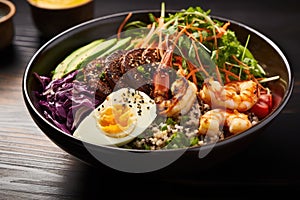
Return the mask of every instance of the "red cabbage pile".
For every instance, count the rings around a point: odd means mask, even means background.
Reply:
[[[72,134],[73,132],[85,116],[86,117],[100,102],[95,97],[95,91],[91,90],[84,82],[76,80],[76,76],[78,73],[78,71],[74,71],[63,78],[62,79],[54,80],[46,76],[41,76],[36,73],[34,75],[40,83],[40,87],[38,91],[35,92],[38,99],[37,106],[42,110],[45,117],[63,131],[67,133]]]

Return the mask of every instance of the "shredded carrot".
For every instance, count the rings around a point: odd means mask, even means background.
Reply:
[[[176,44],[180,36],[184,33],[188,34],[186,33],[189,33],[185,30],[189,27],[185,26],[183,29],[181,26],[181,29],[177,36],[176,37],[174,41],[175,41],[174,44]],[[179,28],[180,28],[180,27],[179,26]]]
[[[181,74],[179,75],[185,76],[185,74],[181,64],[179,63],[173,63],[173,66],[178,67],[178,72]]]
[[[199,63],[200,67],[200,68],[204,73],[206,77],[209,77],[209,73],[205,70],[200,59],[197,49],[198,49],[195,45],[195,43],[192,43],[194,47],[196,55],[196,57]]]
[[[213,36],[211,36],[205,37],[205,41],[215,40],[222,37],[223,36],[225,32],[219,32],[219,33]]]
[[[200,31],[208,31],[210,30],[206,28],[194,27],[196,26],[191,26],[190,29]]]
[[[181,56],[175,56],[177,55],[174,56],[175,60],[173,63],[173,66],[179,67],[178,68],[179,73],[183,76],[185,76],[183,66],[182,68],[182,64],[183,60]]]
[[[153,15],[155,22],[159,23],[159,18],[154,16]]]
[[[204,70],[200,68],[196,68],[191,62],[187,61],[187,64],[190,72],[189,73],[186,77],[188,79],[192,77],[192,80],[195,85],[199,84],[198,83],[196,75],[196,72],[202,71]]]
[[[239,60],[236,56],[232,55],[234,56],[232,56],[233,58],[238,64],[244,66],[242,67],[246,67],[243,69],[243,71],[246,75],[247,73],[248,79],[251,79],[251,74],[249,69],[250,67],[243,62]]]
[[[185,77],[188,79],[194,74],[199,71],[201,70],[198,68],[194,68],[196,69],[191,70],[187,76]]]
[[[132,15],[132,12],[128,13],[128,14],[119,27],[117,33],[118,39],[120,39],[120,36],[123,28],[129,19]]]
[[[255,83],[256,81],[256,85],[257,84],[259,89],[262,88],[260,89],[267,90],[258,80],[258,79],[254,77],[255,76],[251,74],[251,76],[250,74],[251,78]]]
[[[232,72],[224,68],[221,68],[220,71],[224,72],[227,77],[230,76],[231,76],[236,79],[239,80],[240,80],[240,77]],[[230,81],[229,77],[227,81],[226,79],[227,82],[231,82]]]
[[[230,82],[228,74],[224,73],[225,83],[226,83]],[[222,71],[224,69],[226,69],[225,66],[225,62],[223,65],[223,69],[221,69],[219,70]]]
[[[192,74],[193,83],[196,85],[197,85],[197,80],[195,72],[194,74]]]
[[[190,72],[186,77],[186,79],[190,79],[188,78],[192,77],[192,80],[195,85],[199,84],[198,83],[197,81],[196,74],[194,74],[202,69],[199,68],[195,68],[194,64],[193,66],[190,62],[188,62],[188,66],[190,70]]]
[[[219,68],[220,67],[216,66],[216,70],[217,78],[220,83],[222,82],[221,74],[220,73]]]
[[[222,37],[226,32],[227,29],[230,24],[230,22],[228,22],[226,23],[221,27],[220,26],[219,31],[216,35],[210,36],[205,38],[205,41],[214,40],[215,40],[215,44],[218,42],[216,41],[217,39]]]
[[[248,70],[249,68],[250,67],[236,57],[235,55],[232,55],[233,59],[239,64],[247,68]]]
[[[201,31],[198,31],[199,37],[199,42],[202,43],[203,41],[203,37]]]
[[[230,24],[230,22],[225,23],[222,27],[223,31],[226,31]]]

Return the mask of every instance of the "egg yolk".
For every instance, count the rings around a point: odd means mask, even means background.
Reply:
[[[120,133],[127,131],[133,125],[134,121],[134,114],[131,108],[126,105],[116,104],[114,105],[113,105],[103,109],[100,113],[99,117],[98,122],[102,130],[107,133],[112,137],[121,137],[119,134]],[[122,137],[124,137],[125,136],[123,133]],[[127,135],[129,134],[128,132]]]

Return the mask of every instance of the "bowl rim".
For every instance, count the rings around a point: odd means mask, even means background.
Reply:
[[[116,150],[133,152],[138,153],[160,152],[181,151],[199,151],[200,147],[202,149],[217,148],[236,141],[248,136],[265,126],[277,116],[281,112],[288,102],[292,94],[293,89],[294,85],[294,80],[293,69],[290,65],[288,60],[284,53],[275,42],[257,30],[241,22],[228,18],[211,15],[210,16],[218,20],[223,20],[228,21],[241,27],[246,29],[260,37],[273,47],[283,61],[287,71],[288,79],[286,91],[283,96],[281,101],[278,105],[276,109],[271,112],[267,117],[263,119],[256,125],[245,131],[241,133],[236,135],[230,136],[213,144],[207,144],[202,146],[182,148],[174,149],[152,150],[129,149],[112,146],[102,145],[98,145],[83,141],[77,138],[70,134],[66,133],[47,120],[45,118],[36,108],[30,98],[29,91],[27,91],[27,82],[29,79],[29,72],[31,67],[37,56],[56,40],[77,29],[84,26],[108,19],[116,17],[127,16],[130,11],[132,15],[137,14],[146,14],[150,12],[157,13],[161,11],[156,9],[150,10],[136,10],[116,13],[95,18],[79,24],[72,27],[62,32],[55,36],[47,42],[41,47],[38,50],[32,57],[28,63],[25,69],[23,76],[22,84],[23,96],[24,100],[28,103],[33,112],[42,120],[54,129],[62,134],[72,139],[67,142],[73,142],[78,144],[82,144],[86,143],[93,148],[102,148]],[[167,13],[177,12],[181,10],[166,10],[166,14]]]
[[[16,12],[16,8],[14,4],[11,2],[7,0],[0,0],[0,4],[6,5],[9,9],[9,13],[5,15],[0,18],[0,23],[7,21],[14,16]]]
[[[74,6],[61,7],[53,8],[55,7],[51,8],[51,7],[49,8],[45,6],[39,6],[32,2],[32,0],[26,0],[29,5],[35,8],[43,10],[56,11],[60,11],[72,9],[80,7],[88,4],[93,3],[93,0],[86,0],[86,1],[79,4],[73,5]]]

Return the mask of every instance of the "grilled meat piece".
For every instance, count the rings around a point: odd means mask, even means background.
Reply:
[[[124,56],[126,51],[124,50],[119,50],[106,57],[105,62],[105,78],[108,82],[113,89],[115,85],[126,71],[124,70],[120,64],[120,63]]]
[[[84,80],[90,88],[94,90],[96,94],[96,98],[102,102],[113,90],[115,90],[126,87],[130,87],[144,92],[149,95],[152,93],[153,81],[152,82],[153,75],[152,75],[159,64],[161,58],[159,53],[157,49],[153,49],[137,48],[139,49],[125,50],[120,50],[116,51],[105,58],[98,58],[92,61],[86,66],[82,69]]]
[[[122,62],[123,68],[128,70],[129,69],[136,68],[139,66],[147,64],[160,62],[160,58],[158,50],[154,49],[151,49],[140,48],[136,49],[133,49],[127,52],[124,56]]]
[[[93,60],[85,66],[82,70],[84,82],[86,82],[88,86],[92,89],[96,89],[98,86],[99,76],[103,71],[104,63],[105,63],[103,58],[98,58]]]
[[[95,98],[103,102],[108,95],[112,92],[112,88],[106,80],[102,77],[101,77],[104,73],[105,59],[101,58],[97,58],[86,65],[82,70],[84,82],[88,85],[91,90],[95,91]]]
[[[132,49],[125,53],[121,62],[121,69],[124,69],[126,73],[121,77],[120,82],[117,87],[122,87],[124,86],[131,87],[144,92],[150,96],[152,89],[152,75],[155,68],[151,65],[156,65],[160,60],[159,53],[157,50],[153,49],[137,48],[139,49]]]

